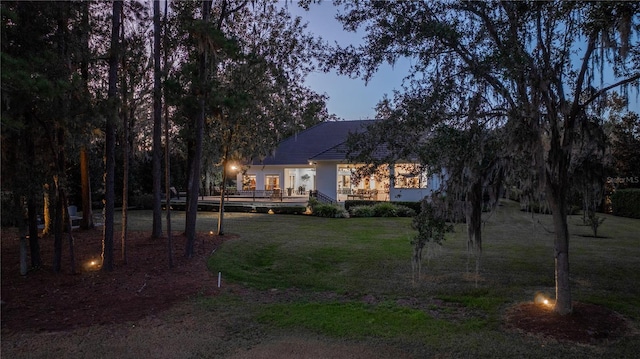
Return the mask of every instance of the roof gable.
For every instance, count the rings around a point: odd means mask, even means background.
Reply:
[[[356,133],[365,130],[368,125],[374,122],[374,120],[360,120],[356,121],[337,121],[323,122],[301,132],[282,141],[274,151],[272,155],[266,157],[262,162],[254,160],[254,164],[273,165],[299,165],[308,164],[308,161],[318,155],[338,147],[345,142],[350,133]],[[344,159],[344,153],[340,155],[337,151],[330,159]]]

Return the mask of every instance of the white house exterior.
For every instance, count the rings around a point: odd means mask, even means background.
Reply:
[[[352,174],[360,164],[348,162],[345,157],[345,142],[349,133],[365,131],[367,125],[373,122],[371,119],[361,121],[349,121],[323,122],[282,141],[272,155],[262,161],[251,164],[244,174],[238,174],[238,190],[281,190],[284,196],[304,195],[312,189],[337,202],[353,199],[366,199],[386,201],[419,201],[439,188],[441,183],[439,176],[429,176],[424,173],[416,173],[417,165],[410,163],[396,163],[379,169],[379,175],[366,178],[356,182]]]

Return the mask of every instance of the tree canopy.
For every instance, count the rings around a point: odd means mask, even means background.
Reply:
[[[278,1],[217,0],[193,2],[171,1],[162,16],[163,41],[150,42],[152,2],[117,2],[115,16],[110,2],[2,2],[2,118],[3,193],[14,194],[16,207],[22,207],[21,199],[29,200],[29,217],[36,221],[43,208],[59,208],[53,214],[62,229],[64,210],[81,192],[77,189],[78,147],[91,158],[81,166],[92,174],[94,203],[82,201],[85,206],[98,205],[105,198],[108,206],[105,235],[108,252],[112,244],[112,207],[127,203],[128,193],[140,198],[151,191],[152,178],[156,209],[161,198],[158,190],[160,182],[168,182],[197,196],[201,181],[200,171],[204,164],[219,164],[228,158],[247,160],[267,154],[277,141],[294,132],[330,118],[325,106],[326,96],[316,93],[304,85],[304,78],[312,68],[320,43],[309,34],[302,18],[292,16]],[[172,166],[168,180],[161,179],[157,158],[161,146],[156,117],[160,108],[152,109],[154,50],[162,50],[164,62],[155,76],[164,79],[162,95],[156,88],[155,99],[165,102],[163,110],[168,125],[164,145],[171,143]],[[45,184],[56,190],[52,206],[42,203]],[[115,187],[124,186],[122,200],[115,195]],[[159,221],[154,221],[154,234],[160,235]],[[156,150],[152,172],[151,147]],[[123,165],[128,157],[132,159],[130,167]],[[61,242],[57,238],[55,247],[61,251]],[[31,235],[37,245],[38,235]]]
[[[488,130],[504,129],[503,145],[512,153],[509,163],[517,163],[533,169],[528,174],[536,180],[527,182],[538,187],[548,201],[554,218],[556,271],[556,311],[562,314],[572,312],[569,279],[569,237],[567,227],[567,195],[573,172],[584,158],[573,154],[582,142],[580,134],[595,125],[590,116],[602,112],[608,90],[619,88],[626,94],[630,86],[638,87],[640,76],[640,55],[638,43],[639,4],[635,2],[597,3],[563,2],[498,2],[428,1],[393,2],[379,1],[335,1],[345,9],[338,16],[346,30],[365,30],[364,44],[358,46],[336,47],[327,58],[326,65],[342,73],[370,78],[382,63],[393,63],[403,56],[413,58],[412,74],[406,79],[404,89],[382,103],[379,114],[383,121],[393,121],[400,126],[380,139],[401,155],[417,155],[428,134],[442,123],[464,130],[478,125]]]

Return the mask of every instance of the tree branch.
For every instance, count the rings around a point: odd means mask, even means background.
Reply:
[[[640,79],[640,73],[638,73],[626,79],[624,79],[616,83],[601,89],[584,102],[581,106],[584,107],[588,105],[594,101],[596,99],[605,93],[613,88],[624,85],[629,83]]]
[[[578,76],[575,90],[574,95],[574,101],[572,105],[571,116],[573,118],[577,112],[579,108],[579,99],[582,92],[582,88],[585,80],[585,75],[588,69],[588,63],[594,50],[597,37],[597,32],[593,31],[589,38],[587,49],[583,58],[583,61],[580,72]]]

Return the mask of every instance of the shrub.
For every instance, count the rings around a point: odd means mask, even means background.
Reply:
[[[378,203],[382,203],[380,201],[370,200],[348,200],[344,202],[344,206],[346,210],[350,211],[352,207],[365,206],[373,206]]]
[[[402,205],[397,205],[396,208],[396,212],[398,217],[413,217],[416,215],[416,211],[413,209],[409,207]]]
[[[376,214],[375,213],[373,206],[356,206],[350,208],[349,212],[352,217],[372,217]]]
[[[636,218],[640,219],[640,189],[635,188],[633,189],[624,189],[615,191],[611,197],[612,205],[613,215],[624,217]]]
[[[373,206],[374,211],[374,215],[377,217],[396,217],[398,216],[397,211],[397,206],[392,203],[388,202],[380,202]]]
[[[595,237],[597,237],[597,233],[598,229],[605,220],[607,218],[604,218],[598,217],[595,211],[588,211],[587,217],[585,222],[592,230],[594,238]]]
[[[413,210],[415,214],[416,213],[419,213],[421,210],[421,201],[416,202],[410,201],[402,201],[394,202],[396,201],[392,202],[392,203],[399,207],[402,206],[407,207]]]
[[[284,207],[273,207],[272,210],[275,214],[302,214],[306,211],[306,207],[302,206],[288,206]]]
[[[383,201],[365,200],[348,200],[344,202],[344,208],[351,212],[351,208],[359,206],[374,206],[379,203],[391,203],[397,206],[401,206],[400,205],[408,207],[412,209],[417,213],[421,211],[421,202],[404,201],[392,202]]]
[[[312,197],[310,197],[308,203],[308,207],[313,211],[315,207],[321,204],[316,198]]]
[[[313,215],[321,217],[336,218],[348,218],[349,214],[345,209],[338,205],[332,204],[324,204],[320,203],[312,207],[312,211]]]

